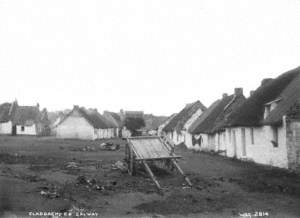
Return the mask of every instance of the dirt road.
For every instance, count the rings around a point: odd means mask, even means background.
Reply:
[[[121,145],[121,149],[117,151],[111,151],[101,150],[99,145],[104,141],[59,140],[48,138],[16,137],[0,136],[0,216],[16,214],[20,217],[37,215],[41,212],[48,212],[80,214],[90,217],[140,217],[243,217],[250,214],[262,217],[300,217],[300,176],[286,171],[233,160],[212,154],[194,153],[181,148],[177,149],[177,153],[185,157],[179,163],[191,179],[194,186],[190,189],[185,185],[183,180],[178,174],[155,168],[154,170],[157,177],[164,189],[164,195],[159,195],[153,183],[142,171],[135,176],[130,176],[115,164],[118,161],[122,161],[124,157],[124,143],[121,139],[113,142]]]

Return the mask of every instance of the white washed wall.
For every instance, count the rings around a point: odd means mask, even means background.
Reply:
[[[93,126],[92,126],[87,122],[85,118],[82,117],[75,114],[75,116],[69,116],[64,122],[57,126],[56,131],[56,137],[61,138],[75,138],[93,140],[97,137],[96,136]]]
[[[0,134],[12,134],[12,122],[10,121],[5,123],[0,123]]]
[[[22,127],[21,125],[17,125],[16,128],[16,134],[19,135],[37,135],[37,129],[35,124],[34,124],[30,126],[24,126],[24,130],[22,132]]]
[[[254,144],[252,144],[251,139],[251,128],[245,128],[246,144],[246,156],[243,156],[242,151],[242,128],[233,128],[231,130],[236,132],[236,158],[246,158],[252,160],[257,163],[279,167],[284,168],[288,167],[287,155],[286,138],[286,127],[284,126],[278,128],[278,147],[274,147],[271,141],[273,138],[273,134],[271,126],[265,126],[261,127],[257,127],[253,128],[254,138]],[[235,149],[233,143],[233,136],[231,137],[231,143],[227,144],[227,156],[233,157],[235,153]]]

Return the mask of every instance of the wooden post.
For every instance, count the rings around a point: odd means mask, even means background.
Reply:
[[[162,190],[159,183],[158,182],[155,177],[151,170],[146,161],[143,160],[142,162],[146,170],[150,176],[150,177],[153,181],[160,192]]]
[[[133,165],[134,158],[133,155],[133,150],[131,146],[129,144],[129,169],[130,175],[133,175],[134,174],[133,170],[134,172]]]
[[[182,175],[187,183],[188,183],[189,186],[192,186],[192,184],[188,177],[185,175],[183,171],[180,167],[176,161],[177,160],[172,159],[172,162],[179,172],[181,175],[182,173]]]

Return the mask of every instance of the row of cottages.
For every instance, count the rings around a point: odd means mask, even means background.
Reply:
[[[186,146],[191,149],[198,150],[203,150],[221,152],[219,153],[225,152],[226,148],[226,134],[224,126],[230,114],[243,103],[247,100],[243,94],[243,88],[237,88],[234,90],[234,94],[231,95],[223,94],[222,98],[216,101],[205,111],[200,115],[190,127],[185,141]]]
[[[189,133],[187,131],[191,125],[206,109],[206,108],[200,101],[196,101],[196,102],[188,104],[177,114],[172,117],[167,123],[162,129],[163,134],[167,135],[174,143],[176,145],[178,145],[185,142],[186,135]]]
[[[17,101],[10,103],[4,103],[0,105],[0,134],[11,135],[50,135],[50,126],[49,128],[50,123],[48,119],[47,111],[48,110],[44,109],[40,111],[38,103],[36,106],[20,106]]]
[[[236,110],[231,114],[226,124],[226,133],[231,137],[227,143],[227,156],[251,160],[257,163],[295,170],[300,170],[300,68],[296,68],[273,79],[267,79],[263,80],[261,86]]]
[[[218,152],[226,156],[255,162],[261,164],[294,170],[300,170],[300,68],[296,68],[273,79],[264,79],[261,84],[256,90],[251,92],[250,96],[247,100],[238,89],[233,96],[225,96],[212,104],[189,128],[189,133],[193,136],[185,141],[188,147],[200,150],[208,150]],[[238,94],[241,97],[237,98]]]
[[[75,138],[82,139],[91,140],[116,137],[117,129],[113,123],[108,120],[103,116],[95,109],[87,109],[78,106],[74,106],[73,110],[66,115],[55,127],[56,138]]]

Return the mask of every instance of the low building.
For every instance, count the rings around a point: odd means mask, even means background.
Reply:
[[[115,129],[115,136],[117,137],[121,137],[121,133],[122,131],[123,125],[120,115],[117,113],[109,111],[105,111],[104,110],[103,115],[106,119],[107,120],[110,122],[111,122]]]
[[[188,129],[191,125],[206,109],[206,107],[199,101],[197,101],[190,104],[187,104],[179,113],[172,117],[162,129],[162,133],[167,135],[174,143],[176,145],[178,145],[185,142],[185,138],[188,133],[187,131]]]
[[[5,103],[0,106],[0,134],[17,135],[47,135],[48,130],[50,134],[49,121],[47,117],[47,113],[46,109],[40,111],[38,103],[36,106],[19,106],[16,100],[12,103]]]
[[[296,68],[273,79],[267,79],[263,80],[261,86],[235,111],[228,118],[226,131],[231,140],[227,142],[227,156],[242,159],[251,160],[257,163],[295,170],[299,169],[300,161],[300,83],[300,68]]]
[[[56,136],[58,138],[73,138],[91,140],[107,138],[111,138],[114,137],[114,129],[107,125],[107,123],[102,115],[97,112],[97,110],[91,109],[88,110],[82,107],[74,106],[73,110],[65,116],[55,128]]]
[[[228,96],[227,94],[223,94],[222,98],[214,102],[204,113],[200,115],[190,127],[187,134],[185,143],[188,148],[198,150],[202,150],[219,152],[225,154],[227,149],[226,144],[228,137],[225,130],[225,124],[230,114],[238,108],[246,99],[243,94],[243,88],[236,88],[233,95]]]

